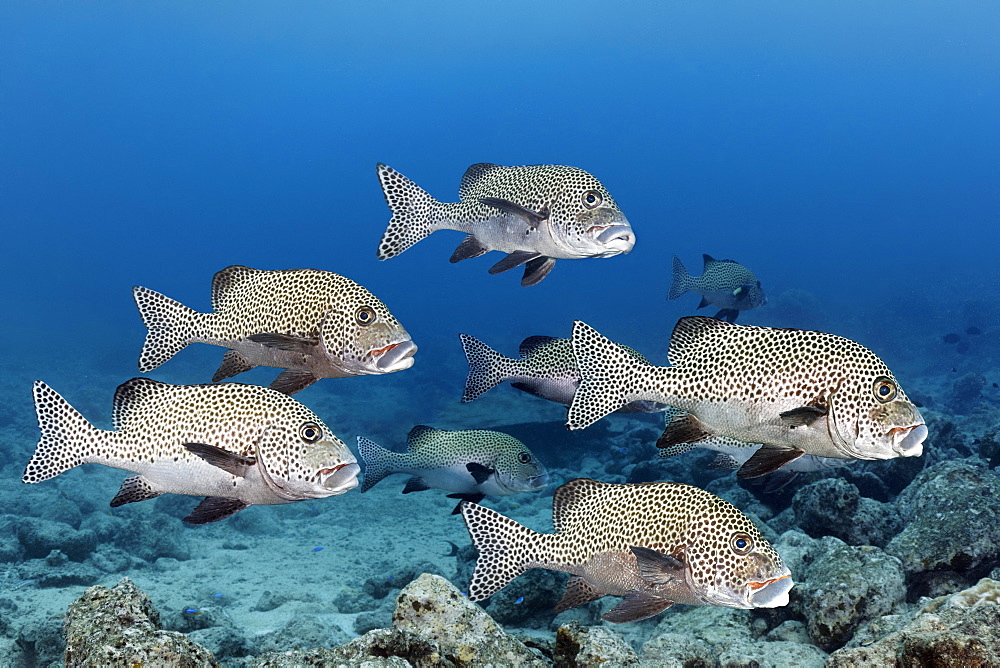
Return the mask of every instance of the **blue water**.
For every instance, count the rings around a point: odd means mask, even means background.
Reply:
[[[382,298],[420,346],[414,368],[392,376],[322,381],[299,396],[307,405],[334,391],[366,393],[397,387],[419,417],[423,388],[434,387],[426,403],[458,400],[466,371],[456,334],[467,331],[509,354],[529,334],[566,335],[577,318],[663,362],[670,330],[677,318],[694,312],[697,296],[666,301],[672,253],[697,272],[703,253],[738,260],[755,270],[771,300],[768,307],[741,315],[740,322],[819,328],[856,339],[881,354],[903,383],[927,393],[970,370],[1000,382],[995,348],[958,353],[940,341],[950,331],[1000,326],[998,223],[1000,219],[1000,5],[989,3],[650,2],[358,3],[158,2],[126,3],[7,2],[0,5],[0,248],[5,416],[17,423],[33,422],[29,388],[35,378],[51,383],[98,423],[107,420],[114,386],[134,375],[144,332],[129,293],[142,284],[206,312],[212,273],[232,263],[268,269],[311,267],[344,273]],[[375,162],[389,163],[441,200],[453,200],[467,165],[558,163],[583,167],[601,179],[630,220],[638,239],[632,254],[602,260],[560,261],[540,286],[521,288],[518,270],[493,277],[486,272],[495,255],[451,265],[447,261],[461,234],[440,231],[393,260],[377,262],[374,249],[389,217],[375,174]],[[222,352],[196,345],[150,375],[174,382],[205,382]],[[403,435],[413,424],[385,425],[376,414],[363,416],[371,427]],[[274,370],[238,378],[267,383]]]

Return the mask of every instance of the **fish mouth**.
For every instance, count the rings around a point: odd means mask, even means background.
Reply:
[[[413,356],[418,348],[411,340],[401,341],[369,352],[375,360],[375,365],[378,370],[384,373],[388,373],[406,369],[412,366],[414,362]]]
[[[596,241],[608,249],[603,255],[625,254],[629,253],[634,246],[635,241],[635,237],[634,233],[629,225],[613,225],[604,226],[595,226],[590,229],[595,232],[600,232],[596,237]]]
[[[908,427],[895,427],[889,431],[889,436],[892,440],[892,449],[901,456],[905,457],[914,456],[921,456],[923,448],[923,441],[927,438],[928,432],[927,428],[925,424],[921,424]]]
[[[324,489],[330,491],[332,495],[341,494],[350,490],[358,486],[358,482],[357,478],[360,473],[360,466],[354,462],[341,464],[337,466],[320,470],[320,483]]]
[[[766,608],[781,607],[787,605],[789,601],[789,592],[794,583],[789,572],[778,577],[763,581],[748,581],[748,586],[751,590],[749,600],[752,607]]]

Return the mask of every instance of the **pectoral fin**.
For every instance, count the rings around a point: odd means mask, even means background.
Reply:
[[[814,406],[808,405],[780,413],[780,417],[783,423],[788,426],[794,428],[794,427],[810,425],[818,419],[827,415],[828,411]]]
[[[303,354],[311,354],[319,343],[318,339],[302,337],[277,333],[260,333],[247,337],[248,340],[268,347]]]
[[[187,443],[183,444],[186,449],[204,460],[208,463],[239,477],[245,477],[249,468],[256,465],[256,458],[235,454],[216,446],[198,443]]]
[[[537,228],[540,223],[549,217],[549,211],[545,208],[538,212],[533,211],[509,200],[492,197],[485,197],[478,200],[483,204],[495,207],[509,214],[519,216],[529,225],[533,228]]]
[[[224,519],[249,506],[249,504],[237,499],[222,497],[207,497],[193,509],[191,513],[181,520],[189,524],[200,525],[209,523]]]
[[[542,257],[538,252],[518,250],[511,253],[493,265],[487,272],[491,274],[497,274],[515,268],[532,260]]]
[[[737,478],[745,479],[763,476],[774,471],[805,454],[802,450],[795,448],[775,448],[764,444],[737,472]]]
[[[492,475],[496,473],[496,469],[485,466],[475,462],[471,462],[465,465],[467,469],[474,479],[477,484],[481,484],[488,480]]]
[[[629,546],[636,558],[639,571],[642,578],[653,585],[665,585],[678,580],[683,581],[684,577],[684,563],[679,559],[652,549],[638,546]]]
[[[626,595],[621,603],[602,615],[603,620],[613,623],[622,623],[638,621],[657,615],[673,605],[673,601],[658,598],[633,590]]]

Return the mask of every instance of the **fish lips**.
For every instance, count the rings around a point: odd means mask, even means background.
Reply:
[[[909,427],[897,427],[890,430],[889,434],[892,439],[892,447],[893,451],[904,457],[915,456],[921,456],[923,448],[923,441],[928,437],[928,431],[925,424],[920,424]]]
[[[626,254],[630,252],[634,246],[635,242],[635,236],[631,226],[627,224],[613,224],[608,226],[597,234],[596,241],[607,249],[602,255],[606,255]]]
[[[781,607],[787,605],[789,601],[789,592],[794,585],[790,572],[786,570],[781,576],[763,581],[752,581],[747,584],[750,590],[749,601],[753,608],[766,608]]]
[[[331,468],[320,470],[320,485],[333,495],[337,495],[342,494],[358,486],[359,483],[357,478],[360,473],[360,467],[356,462],[341,464]]]
[[[412,366],[414,362],[413,356],[416,352],[418,348],[410,339],[405,341],[394,343],[380,349],[371,351],[371,353],[375,359],[375,366],[381,373],[388,373],[406,369]]]

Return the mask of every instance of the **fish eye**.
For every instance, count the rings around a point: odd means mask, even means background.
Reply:
[[[741,532],[733,535],[730,542],[731,547],[737,554],[742,555],[748,554],[754,547],[754,542],[752,537],[746,533]]]
[[[896,397],[897,393],[897,386],[892,380],[884,376],[877,377],[873,384],[873,393],[877,400],[884,403],[890,401]]]
[[[357,323],[363,326],[366,326],[374,322],[376,318],[376,314],[373,308],[366,306],[361,306],[356,313],[356,319]]]
[[[531,455],[526,452],[521,452],[518,457],[519,461],[523,464],[527,464],[531,462]]]
[[[322,430],[316,423],[308,422],[302,425],[299,430],[300,436],[305,443],[316,443],[322,436]]]
[[[582,200],[583,204],[588,208],[595,208],[602,203],[603,199],[600,193],[595,190],[589,190],[583,193]]]

